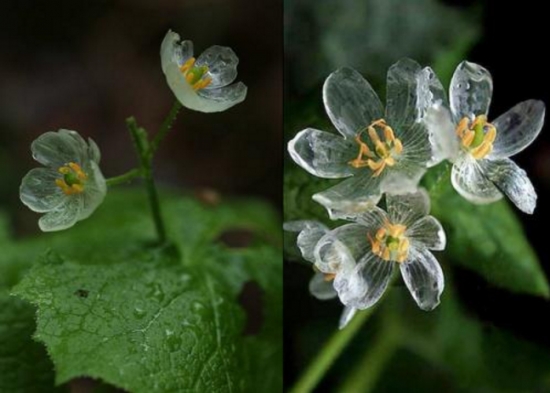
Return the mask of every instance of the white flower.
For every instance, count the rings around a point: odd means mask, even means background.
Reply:
[[[168,31],[162,43],[160,52],[162,67],[169,86],[182,105],[190,109],[202,112],[218,112],[223,111],[243,101],[246,97],[247,87],[241,82],[230,85],[236,79],[237,73],[238,58],[231,48],[219,46],[213,46],[205,50],[196,60],[193,56],[193,43],[187,40],[180,42],[180,36],[172,31]]]
[[[313,199],[327,208],[331,218],[345,218],[369,209],[376,205],[384,192],[397,194],[415,191],[418,183],[432,157],[432,152],[427,128],[421,117],[424,113],[423,105],[428,101],[426,97],[420,97],[418,93],[427,94],[431,92],[420,89],[421,68],[417,63],[409,59],[403,59],[389,68],[387,79],[387,97],[385,110],[370,84],[355,70],[348,68],[339,69],[328,77],[323,87],[323,100],[329,117],[341,136],[309,128],[300,132],[288,143],[288,150],[294,161],[313,175],[324,178],[350,178],[329,189],[314,195]]]
[[[317,243],[329,230],[326,226],[316,221],[301,220],[303,221],[295,221],[284,223],[284,230],[291,232],[297,232],[298,234],[296,241],[298,247],[304,259],[315,264],[314,250]],[[333,284],[336,280],[335,274],[328,274],[316,271],[309,283],[309,290],[312,295],[320,300],[328,300],[336,298],[338,294]],[[351,307],[345,307],[339,322],[339,328],[341,329],[349,323],[357,310]]]
[[[541,101],[531,100],[521,102],[490,123],[487,116],[492,96],[493,83],[490,73],[484,68],[476,64],[464,61],[457,68],[453,76],[450,87],[450,106],[446,99],[443,87],[430,69],[424,70],[425,89],[431,92],[432,106],[425,118],[433,140],[439,151],[439,159],[446,158],[453,162],[451,181],[457,192],[470,201],[476,203],[489,203],[501,199],[504,193],[522,211],[531,214],[535,210],[537,196],[533,186],[524,171],[508,158],[518,153],[530,145],[540,132],[544,122],[545,106]]]
[[[338,276],[342,269],[345,273],[346,280],[334,285],[343,303],[348,307],[355,309],[367,309],[378,301],[388,286],[395,266],[398,265],[405,283],[419,307],[427,311],[434,309],[440,303],[440,296],[444,288],[443,274],[438,262],[429,250],[443,250],[446,242],[445,235],[440,223],[433,217],[429,215],[429,198],[423,190],[412,194],[394,195],[386,194],[387,213],[383,210],[376,207],[353,218],[354,223],[344,225],[329,232],[320,239],[315,247],[314,254],[317,268],[324,273],[330,272]]]
[[[56,132],[47,132],[36,139],[31,146],[34,159],[47,167],[33,169],[23,178],[20,190],[20,197],[23,203],[35,212],[46,213],[39,220],[39,226],[42,231],[55,231],[69,228],[79,221],[89,217],[102,202],[106,193],[106,183],[98,165],[100,161],[100,152],[94,141],[89,138],[88,143],[76,132],[62,129]]]

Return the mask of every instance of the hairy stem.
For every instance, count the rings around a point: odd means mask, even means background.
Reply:
[[[162,141],[166,136],[170,130],[182,106],[179,101],[176,100],[174,103],[167,116],[164,120],[158,132],[150,143],[149,152],[150,155],[153,156]]]
[[[142,176],[142,172],[141,168],[135,168],[121,175],[113,177],[106,179],[107,186],[110,187],[122,184],[127,183],[136,178]]]

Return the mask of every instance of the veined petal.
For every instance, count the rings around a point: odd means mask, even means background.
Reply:
[[[493,123],[497,130],[497,135],[493,145],[493,150],[489,158],[506,158],[516,154],[523,150],[530,145],[540,132],[544,123],[545,107],[543,101],[529,100],[518,104],[496,119]]]
[[[381,176],[373,177],[370,171],[362,171],[362,173],[355,175],[324,191],[313,195],[312,199],[324,206],[327,210],[331,219],[348,218],[373,208],[381,198],[380,183],[384,176],[383,172]]]
[[[334,273],[338,274],[350,271],[355,265],[357,260],[370,250],[370,245],[367,238],[367,231],[364,226],[357,224],[346,224],[335,229],[324,235],[317,243],[314,250],[315,265],[322,273]]]
[[[323,99],[327,113],[334,125],[343,136],[353,138],[361,130],[367,127],[374,121],[383,117],[384,112],[381,102],[369,83],[356,71],[350,68],[342,68],[332,73],[326,80],[323,89]]]
[[[70,162],[75,162],[81,165],[87,161],[88,157],[88,145],[77,132],[63,129],[61,129],[56,132],[47,132],[41,135],[31,143],[31,149],[34,159],[44,165],[53,167],[56,169]]]
[[[409,227],[415,223],[415,222],[428,214],[430,209],[430,200],[427,192],[423,189],[419,189],[418,192],[399,195],[386,194],[386,209],[392,223],[398,223]]]
[[[345,306],[339,321],[339,329],[341,329],[345,328],[355,315],[357,311],[358,310],[352,307]]]
[[[357,146],[350,140],[334,134],[313,129],[308,128],[298,133],[288,144],[288,151],[295,162],[310,173],[316,176],[324,178],[338,178],[350,176],[357,171],[348,164],[354,157],[357,153]]]
[[[206,89],[202,89],[197,92],[199,98],[197,110],[204,112],[220,112],[230,108],[237,104],[242,102],[246,97],[247,91],[247,87],[242,81],[228,86],[218,88]]]
[[[294,221],[283,223],[283,230],[291,232],[299,232],[296,242],[298,247],[299,248],[304,259],[313,263],[315,262],[314,253],[314,249],[318,242],[329,230],[329,228],[317,221],[301,220],[303,221]]]
[[[338,295],[339,300],[346,306],[356,307],[354,306],[363,299],[368,289],[368,284],[361,275],[359,275],[356,269],[350,269],[352,270],[338,273],[334,280],[333,285]]]
[[[419,83],[419,75],[421,68],[417,62],[411,59],[406,58],[400,60],[391,66],[388,71],[387,76],[386,113],[386,119],[391,126],[396,129],[413,124],[419,117],[419,104],[417,95]]]
[[[309,290],[311,294],[315,297],[320,300],[329,300],[337,297],[337,293],[331,281],[326,281],[324,273],[315,273],[309,283]]]
[[[210,84],[205,88],[208,89],[226,86],[234,81],[237,75],[237,66],[239,62],[238,58],[232,49],[228,47],[219,46],[215,45],[205,50],[197,59],[196,66],[208,66],[208,71],[206,75],[212,79]]]
[[[390,281],[395,263],[382,260],[382,259],[370,252],[369,251],[359,262],[356,267],[357,274],[363,278],[366,291],[362,297],[354,299],[345,305],[360,309],[367,309],[376,303],[381,297],[385,291]]]
[[[83,200],[78,194],[69,198],[66,198],[64,203],[42,216],[39,220],[39,226],[41,230],[45,232],[58,231],[72,227],[78,220],[82,208]]]
[[[374,232],[381,228],[387,220],[388,216],[385,211],[380,208],[376,206],[371,209],[365,212],[360,213],[353,217],[348,218],[360,224],[364,227],[364,231],[374,236]],[[364,234],[363,239],[364,241]]]
[[[442,226],[436,218],[432,216],[426,216],[413,223],[413,224],[406,232],[406,236],[410,239],[412,246],[419,248],[426,248],[434,250],[443,250],[446,245],[446,236]]]
[[[404,281],[414,299],[420,308],[425,311],[431,311],[440,304],[440,296],[444,289],[444,278],[443,273],[439,264],[435,257],[427,249],[419,249],[412,247],[409,251],[409,256],[406,262],[400,264],[400,268],[402,275]]]
[[[53,210],[65,202],[66,196],[54,181],[60,177],[58,172],[49,168],[34,168],[23,178],[20,190],[20,200],[33,211],[42,213]]]
[[[494,202],[502,198],[502,194],[492,182],[488,180],[478,162],[468,154],[462,153],[457,159],[452,168],[451,179],[453,186],[458,193],[471,202],[481,204]]]
[[[425,167],[427,163],[432,159],[432,148],[430,144],[428,128],[425,123],[419,121],[406,126],[395,129],[395,135],[402,143],[403,147],[403,151],[397,158],[400,167],[404,167],[412,165]]]
[[[492,97],[493,83],[489,71],[477,64],[463,61],[456,69],[452,78],[450,88],[450,106],[456,123],[465,117],[471,118],[481,115],[487,115]]]
[[[505,158],[496,160],[483,160],[481,165],[487,178],[494,183],[501,192],[507,195],[510,200],[521,210],[526,213],[532,214],[536,206],[537,199],[537,195],[531,182],[527,176],[525,171],[517,166],[512,160]]]
[[[192,42],[187,40],[180,42],[180,36],[176,33],[170,30],[169,30],[165,36],[161,45],[160,55],[161,57],[161,65],[164,73],[166,74],[169,66],[172,65],[180,66],[193,55],[193,46]]]
[[[103,201],[107,192],[107,187],[106,182],[97,164],[93,160],[89,166],[88,175],[89,177],[84,189],[83,193],[79,195],[82,199],[82,206],[78,217],[78,221],[88,218],[97,208]]]
[[[426,171],[426,167],[406,160],[400,160],[396,166],[388,170],[381,182],[380,189],[382,193],[393,194],[398,194],[413,193],[418,189],[418,185],[422,177]]]

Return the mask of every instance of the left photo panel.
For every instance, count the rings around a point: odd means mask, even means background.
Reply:
[[[159,393],[214,393],[281,392],[283,388],[282,149],[283,101],[283,0],[251,2],[236,0],[201,2],[157,1],[44,2],[8,0],[0,6],[2,53],[0,60],[0,393],[100,392]]]

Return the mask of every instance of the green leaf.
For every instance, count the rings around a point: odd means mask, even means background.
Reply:
[[[14,293],[38,307],[36,339],[44,343],[56,367],[56,383],[63,383],[79,376],[94,377],[131,392],[213,391],[217,392],[278,391],[282,390],[282,271],[280,245],[280,223],[269,207],[254,200],[231,201],[215,206],[208,206],[194,199],[171,196],[163,198],[163,209],[170,237],[174,242],[173,247],[157,248],[150,246],[154,233],[145,199],[138,193],[111,193],[96,215],[69,231],[44,237],[35,243],[48,243],[52,251],[42,255],[41,260],[15,288]],[[246,304],[246,283],[254,283],[259,287],[261,306],[259,312],[247,311],[240,303]],[[222,241],[224,232],[243,237],[250,245],[245,248],[230,248]],[[32,242],[18,245],[20,258],[29,258],[30,249],[40,248]],[[248,334],[246,326],[262,321],[259,331]]]
[[[548,283],[537,257],[524,234],[522,227],[514,212],[508,202],[504,200],[486,205],[475,205],[462,198],[450,184],[449,164],[442,164],[430,170],[423,180],[430,193],[432,205],[432,214],[440,220],[446,232],[448,240],[445,255],[448,260],[476,272],[495,285],[515,292],[548,297],[550,293]]]

